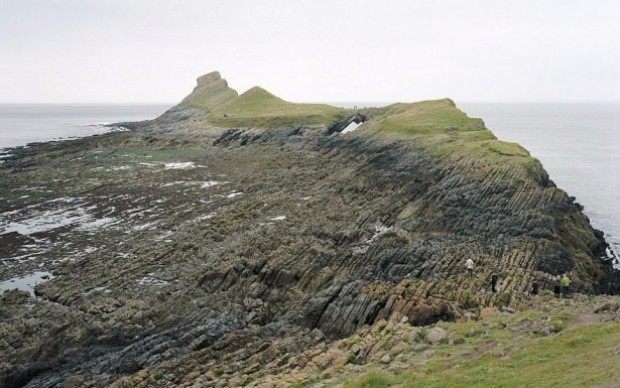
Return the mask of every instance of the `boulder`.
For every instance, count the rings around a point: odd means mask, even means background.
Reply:
[[[443,329],[439,327],[433,327],[433,328],[429,330],[425,337],[425,341],[430,344],[434,345],[438,344],[447,337],[447,332]]]

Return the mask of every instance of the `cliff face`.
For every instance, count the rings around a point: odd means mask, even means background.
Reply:
[[[257,88],[238,96],[216,72],[200,78],[193,93],[158,119],[140,125],[138,130],[25,150],[0,168],[3,183],[3,228],[19,232],[0,234],[2,246],[21,246],[21,255],[3,251],[2,279],[37,270],[50,272],[55,278],[36,287],[38,301],[16,292],[2,294],[2,358],[5,383],[12,386],[28,381],[33,386],[59,384],[72,375],[105,384],[146,367],[166,366],[176,384],[203,364],[218,359],[230,367],[248,367],[286,353],[295,353],[325,338],[337,338],[399,312],[415,325],[458,319],[469,309],[488,304],[509,305],[523,296],[535,281],[550,289],[554,276],[568,271],[575,289],[586,292],[618,292],[618,275],[602,257],[606,244],[570,197],[552,183],[540,163],[518,145],[498,141],[479,119],[470,119],[448,99],[353,112],[322,105],[292,104]],[[71,220],[50,228],[17,228],[49,216],[50,212]],[[354,119],[366,120],[357,130],[345,134],[335,131]],[[499,273],[498,293],[492,293],[488,285],[492,273]],[[466,276],[464,268],[468,257],[475,261],[474,277]]]

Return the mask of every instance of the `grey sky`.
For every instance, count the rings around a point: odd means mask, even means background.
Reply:
[[[459,101],[620,101],[620,0],[522,0],[516,1],[464,0],[352,1],[341,0],[179,1],[147,0],[0,0],[0,103],[35,102],[177,102],[193,88],[196,76],[217,69],[239,93],[257,84],[290,101],[410,101],[446,97]]]

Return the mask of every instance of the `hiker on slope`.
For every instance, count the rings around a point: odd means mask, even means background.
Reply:
[[[466,267],[467,273],[471,278],[473,275],[474,263],[472,259],[470,258],[469,257],[466,261]]]
[[[562,295],[565,297],[568,297],[569,295],[569,289],[571,281],[570,280],[567,275],[568,274],[564,274],[561,280]]]

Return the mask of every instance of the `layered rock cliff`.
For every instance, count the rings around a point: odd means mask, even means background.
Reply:
[[[479,119],[469,118],[448,99],[352,111],[318,104],[293,104],[256,87],[239,95],[215,72],[199,78],[197,87],[187,98],[157,119],[131,125],[132,131],[24,149],[2,165],[2,245],[15,247],[2,252],[2,280],[45,270],[54,278],[36,287],[37,298],[15,291],[3,293],[0,314],[2,378],[6,386],[49,386],[71,381],[104,385],[145,368],[163,368],[175,384],[218,359],[222,368],[252,367],[287,353],[295,353],[323,339],[335,339],[399,312],[415,325],[458,319],[469,309],[488,304],[510,305],[535,283],[550,289],[559,273],[569,273],[575,289],[586,293],[619,292],[618,275],[604,258],[606,243],[571,197],[554,185],[539,162],[519,145],[498,141]],[[499,275],[498,293],[492,293],[488,285],[492,272]],[[464,266],[468,257],[475,261],[474,277],[466,276]],[[356,131],[340,133],[352,121],[364,122]]]

